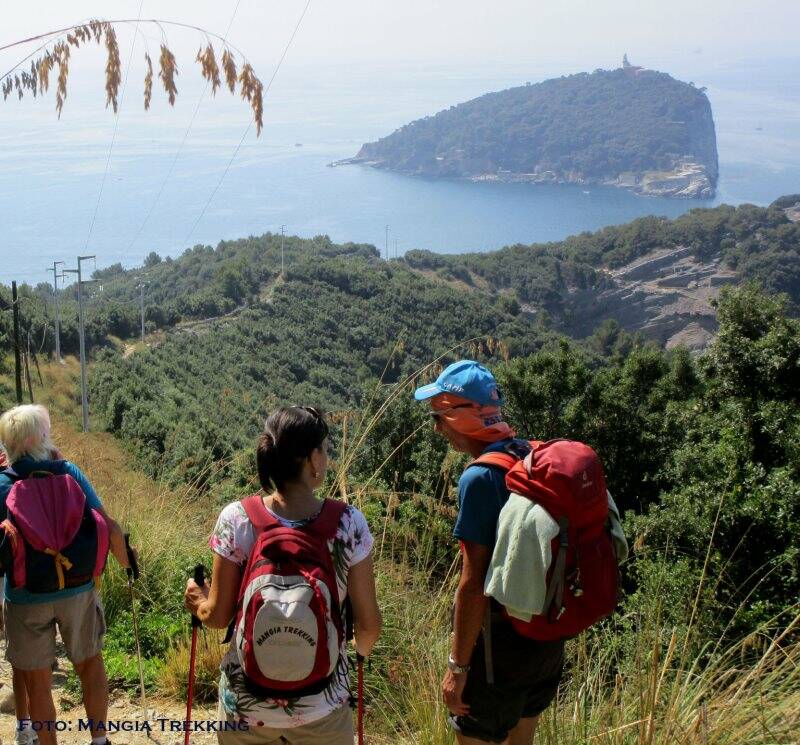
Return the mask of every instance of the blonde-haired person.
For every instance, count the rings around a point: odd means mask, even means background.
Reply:
[[[12,667],[12,687],[14,699],[14,706],[17,723],[14,739],[15,745],[35,745],[38,741],[38,737],[31,725],[27,692],[22,671]],[[5,577],[0,575],[0,632],[5,633],[2,621],[2,609],[5,584]],[[9,465],[4,449],[0,446],[0,472],[4,471]]]
[[[325,688],[317,693],[274,696],[255,691],[243,673],[234,640],[221,663],[218,716],[222,722],[246,722],[250,729],[218,732],[219,745],[262,745],[282,743],[292,745],[352,745],[354,736],[350,707],[346,641],[341,646],[335,670]],[[324,483],[328,462],[328,427],[321,413],[311,407],[295,406],[278,409],[269,416],[256,449],[258,475],[263,491],[254,506],[264,511],[273,525],[313,532],[334,506],[314,493]],[[242,578],[259,534],[243,502],[236,501],[223,508],[210,542],[214,555],[212,584],[199,587],[190,579],[185,594],[186,605],[204,624],[212,628],[226,628],[234,616]],[[342,511],[328,546],[333,562],[339,604],[349,598],[353,611],[356,650],[365,657],[369,654],[381,630],[381,615],[377,604],[372,557],[372,539],[364,514],[349,504]]]
[[[6,658],[16,670],[21,671],[29,697],[30,718],[34,722],[55,721],[56,715],[52,694],[52,666],[55,660],[55,631],[57,625],[68,655],[80,680],[87,717],[100,725],[91,732],[93,745],[101,745],[107,741],[102,725],[107,719],[108,689],[102,654],[105,625],[102,606],[93,582],[50,593],[30,593],[23,587],[12,587],[6,581],[3,612],[6,639]],[[47,410],[41,405],[23,405],[8,410],[0,418],[0,438],[10,466],[0,474],[0,521],[7,516],[6,500],[13,484],[37,471],[46,471],[57,475],[69,474],[80,486],[90,507],[100,512],[109,526],[110,550],[123,567],[129,567],[122,530],[105,511],[89,480],[76,465],[62,458],[52,441],[50,418]],[[41,745],[55,745],[57,736],[44,725],[38,734]]]

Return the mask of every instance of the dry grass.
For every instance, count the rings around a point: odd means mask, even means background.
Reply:
[[[679,658],[683,631],[661,627],[656,604],[642,616],[639,627],[631,631],[613,623],[567,643],[567,670],[556,701],[543,715],[536,740],[539,745],[565,745],[596,743],[600,745],[786,745],[800,743],[800,615],[760,629],[747,638],[710,655],[713,639],[704,649],[682,662]],[[452,579],[436,592],[429,589],[426,575],[385,561],[378,564],[381,607],[388,624],[374,658],[380,661],[380,674],[371,678],[368,693],[371,702],[368,731],[378,734],[374,742],[410,745],[450,745],[454,739],[446,724],[447,713],[438,695],[449,643],[449,612],[453,587]],[[614,654],[624,633],[633,639],[634,651],[629,659]]]
[[[92,42],[103,44],[106,50],[105,83],[107,102],[117,114],[119,104],[118,95],[123,76],[115,25],[128,24],[128,20],[112,21],[95,19],[88,22],[5,45],[0,50],[27,43],[44,40],[44,45],[53,44],[38,56],[28,55],[1,79],[4,100],[15,91],[20,100],[26,93],[35,97],[48,92],[50,73],[57,67],[56,107],[59,119],[66,99],[70,59],[72,51]],[[241,71],[237,77],[234,52],[222,37],[195,26],[152,19],[145,20],[135,19],[137,33],[141,25],[153,25],[164,38],[164,26],[175,25],[193,29],[207,38],[212,37],[219,39],[223,47],[222,64],[230,92],[234,93],[238,82],[241,97],[248,102],[252,110],[257,134],[261,132],[263,125],[263,103],[264,87],[249,63],[243,59]],[[175,81],[178,71],[176,57],[165,43],[161,43],[159,58],[159,75],[170,105],[174,105],[178,91]],[[220,86],[219,67],[213,47],[210,42],[197,54],[196,61],[200,64],[202,76],[212,85],[212,95]],[[146,51],[145,62],[147,70],[144,82],[144,109],[149,109],[152,97],[153,67],[150,55]]]
[[[220,631],[200,629],[198,633],[195,668],[195,701],[209,703],[216,702],[220,663],[228,647],[221,643],[224,636]],[[186,700],[190,654],[190,640],[184,638],[179,641],[167,656],[164,667],[159,676],[159,694],[179,700]]]

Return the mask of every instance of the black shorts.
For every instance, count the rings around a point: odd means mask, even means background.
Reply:
[[[471,707],[469,716],[450,717],[450,725],[465,736],[489,742],[503,743],[521,718],[535,717],[545,710],[555,697],[562,673],[564,661],[564,641],[544,642],[528,639],[517,634],[509,622],[502,617],[492,614],[492,654],[494,673],[494,685],[487,684],[483,635],[479,637],[472,658],[462,700]]]

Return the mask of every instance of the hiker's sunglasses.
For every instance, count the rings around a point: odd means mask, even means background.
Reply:
[[[436,411],[430,411],[429,415],[436,423],[441,422],[441,416],[450,412],[457,409],[466,408],[472,408],[475,406],[471,403],[465,403],[463,404],[459,404],[442,410]]]

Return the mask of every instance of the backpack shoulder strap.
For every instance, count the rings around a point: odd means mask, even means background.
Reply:
[[[514,440],[506,446],[503,450],[484,453],[468,464],[467,468],[477,465],[481,465],[498,468],[506,472],[510,470],[518,461],[523,459],[537,447],[541,444],[538,440],[529,442]]]
[[[317,518],[308,525],[307,529],[315,533],[326,540],[330,540],[335,537],[341,518],[348,505],[342,501],[325,498],[322,508]]]
[[[478,465],[494,467],[498,468],[504,471],[508,471],[517,463],[518,458],[507,452],[496,451],[483,454],[468,464],[467,468]]]
[[[263,503],[260,493],[256,493],[240,501],[247,516],[257,533],[280,524],[277,519],[270,514]]]
[[[13,470],[13,469],[9,467],[0,471],[0,475],[6,476],[10,480],[12,484],[22,479],[22,477]]]

